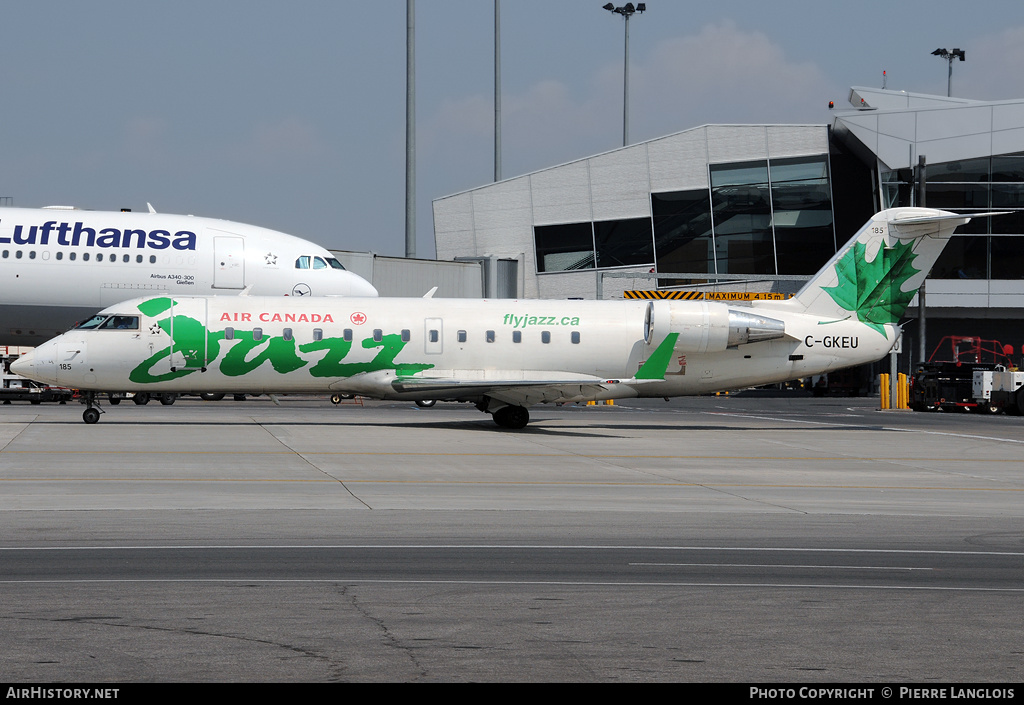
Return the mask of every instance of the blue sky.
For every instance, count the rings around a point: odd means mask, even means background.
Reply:
[[[0,77],[4,109],[0,116],[0,196],[12,196],[16,206],[73,205],[93,209],[144,208],[148,200],[159,210],[225,218],[279,229],[333,248],[401,255],[404,251],[405,2],[180,0],[176,2],[43,1],[5,4]],[[828,100],[844,106],[850,85],[880,86],[884,69],[891,89],[946,94],[946,63],[929,53],[938,47],[966,49],[968,61],[954,64],[953,95],[990,100],[1024,97],[1024,2],[839,2],[720,0],[714,3],[653,2],[631,22],[631,141],[640,141],[707,123],[828,123]],[[621,146],[623,22],[598,0],[503,0],[502,16],[503,176],[509,177]],[[416,9],[417,109],[417,254],[433,256],[431,199],[487,183],[493,179],[493,3],[487,0],[419,0]]]

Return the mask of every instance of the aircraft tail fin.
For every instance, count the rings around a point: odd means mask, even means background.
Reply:
[[[898,323],[903,314],[956,228],[974,217],[994,214],[974,214],[967,216],[928,208],[895,208],[876,213],[855,236],[788,302],[786,307],[837,321],[854,317],[886,336],[884,325]]]

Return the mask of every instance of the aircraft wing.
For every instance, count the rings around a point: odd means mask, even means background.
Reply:
[[[536,403],[577,401],[591,399],[608,391],[615,393],[616,389],[631,390],[638,386],[663,381],[679,334],[671,332],[658,346],[632,377],[624,379],[608,379],[585,374],[554,371],[514,371],[450,370],[441,375],[400,377],[390,383],[396,391],[422,393],[424,398],[443,398],[454,399],[475,396],[487,396],[512,405],[528,406]]]
[[[420,393],[425,398],[459,398],[484,395],[509,404],[528,406],[532,404],[593,398],[606,390],[613,390],[617,387],[629,387],[652,382],[657,380],[619,379],[602,379],[594,377],[573,376],[573,378],[523,379],[485,379],[425,378],[418,377],[397,379],[391,385],[396,391]]]

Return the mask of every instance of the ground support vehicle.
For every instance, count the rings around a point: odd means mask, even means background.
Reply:
[[[1024,372],[1004,369],[994,370],[975,370],[973,380],[973,395],[978,409],[990,413],[997,413],[1004,412],[1011,415],[1019,415],[1024,414]]]

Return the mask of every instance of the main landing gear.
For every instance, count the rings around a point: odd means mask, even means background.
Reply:
[[[493,414],[493,419],[496,424],[504,428],[513,429],[517,430],[526,427],[529,421],[529,412],[527,408],[519,406],[509,405],[497,409]]]

